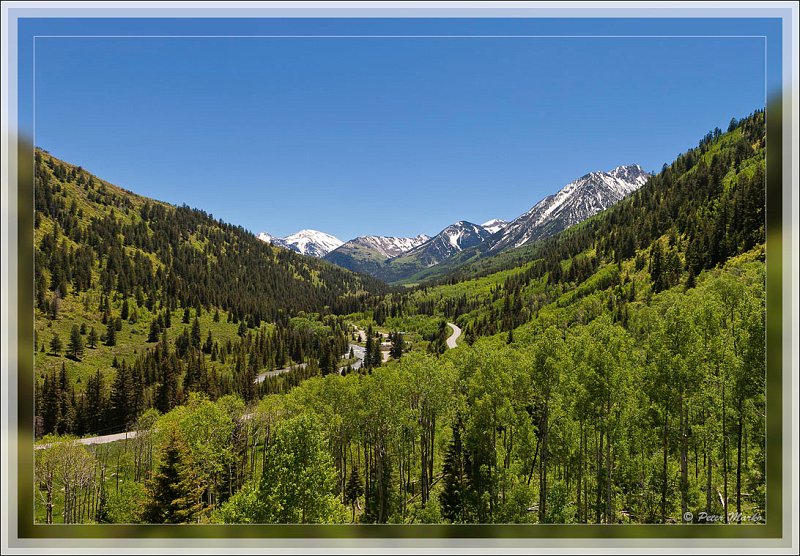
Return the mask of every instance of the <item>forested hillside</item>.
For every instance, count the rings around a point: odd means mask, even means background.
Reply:
[[[255,396],[250,376],[295,362],[329,360],[347,349],[345,325],[333,315],[356,311],[366,296],[386,291],[386,286],[373,278],[357,275],[327,263],[263,243],[243,228],[218,221],[205,212],[146,199],[110,184],[39,149],[35,154],[35,274],[37,405],[39,432],[80,433],[123,430],[148,406],[168,411],[196,389],[215,397],[234,391],[250,400]]]
[[[231,388],[229,397],[185,390],[184,403],[136,414],[134,440],[88,447],[63,437],[47,436],[37,454],[37,517],[40,521],[253,523],[270,522],[462,523],[681,523],[688,512],[721,516],[719,522],[761,523],[765,520],[764,285],[764,112],[758,111],[741,121],[733,120],[727,132],[715,130],[619,204],[548,240],[474,262],[433,283],[410,290],[357,297],[348,314],[306,318],[308,327],[322,319],[338,342],[346,342],[349,324],[367,330],[367,353],[373,353],[373,331],[391,334],[394,352],[387,363],[371,362],[365,372],[343,374],[306,369],[299,378],[279,389],[247,394]],[[268,338],[273,328],[262,324],[259,334],[242,327],[238,355],[242,369],[259,360],[254,338]],[[447,320],[464,330],[460,346],[446,350]],[[402,337],[414,337],[411,347],[402,348]]]

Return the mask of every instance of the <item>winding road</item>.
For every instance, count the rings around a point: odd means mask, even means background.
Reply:
[[[448,349],[452,349],[457,347],[457,339],[462,335],[462,331],[457,325],[447,322],[448,326],[452,329],[453,333],[447,338],[446,342]]]
[[[76,440],[80,444],[89,445],[102,444],[134,438],[138,435],[136,431],[129,431],[114,434],[81,438]],[[352,369],[356,370],[362,368],[365,355],[365,347],[357,344],[350,343],[348,346],[348,352],[343,357],[349,355],[350,349],[357,360],[352,364]],[[286,373],[296,369],[300,369],[305,368],[306,364],[302,363],[262,373],[257,376],[256,382],[260,383],[264,381],[266,377],[271,377]],[[452,323],[447,323],[453,332],[446,340],[447,346],[450,349],[457,347],[457,341],[462,332],[460,328]],[[36,450],[47,448],[48,444],[35,445]],[[365,339],[365,335],[363,331],[359,329],[359,334],[361,338]],[[340,373],[346,367],[340,367]]]

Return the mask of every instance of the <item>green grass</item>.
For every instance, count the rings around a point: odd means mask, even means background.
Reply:
[[[100,298],[99,292],[92,290],[78,295],[70,295],[63,299],[57,319],[52,320],[37,309],[34,322],[36,338],[35,371],[39,379],[52,370],[58,371],[64,363],[71,382],[78,386],[100,370],[108,384],[115,374],[112,364],[114,358],[129,359],[156,344],[147,342],[151,321],[154,315],[144,307],[137,307],[134,298],[129,298],[129,307],[137,310],[138,322],[134,324],[127,321],[122,321],[122,330],[116,333],[116,346],[108,346],[100,340],[94,349],[85,346],[83,356],[77,361],[65,355],[73,324],[80,326],[86,324],[87,333],[83,338],[86,345],[89,330],[94,327],[99,337],[106,333],[106,326],[101,321],[101,315],[98,309]],[[214,339],[222,345],[227,340],[237,337],[238,325],[227,322],[227,313],[221,309],[219,322],[213,322],[214,311],[203,311],[199,319],[202,342],[210,330]],[[196,309],[190,309],[190,324],[182,324],[183,308],[171,312],[171,327],[166,333],[171,341],[183,332],[185,327],[190,330]],[[50,340],[57,333],[64,344],[64,350],[58,357],[50,352]],[[120,315],[122,300],[118,299],[111,303],[112,313],[115,317]],[[44,342],[46,352],[42,352],[41,347]]]

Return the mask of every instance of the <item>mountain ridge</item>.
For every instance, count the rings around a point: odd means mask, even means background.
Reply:
[[[551,236],[608,208],[642,186],[650,175],[638,165],[633,164],[616,167],[606,172],[594,171],[586,174],[567,184],[555,193],[547,196],[507,225],[503,230],[502,236],[492,240],[488,251],[496,252],[508,248],[516,248],[531,242]]]

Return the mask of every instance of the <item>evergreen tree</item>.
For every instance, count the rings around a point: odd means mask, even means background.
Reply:
[[[345,502],[351,506],[352,512],[351,522],[355,522],[355,509],[358,499],[363,495],[364,491],[357,467],[352,465],[350,475],[347,482],[345,492]]]
[[[105,338],[105,342],[107,346],[116,346],[116,326],[115,319],[111,318],[108,320],[106,334]]]
[[[200,329],[199,320],[196,316],[193,322],[190,338],[191,340],[191,346],[196,349],[199,349],[201,345],[201,334]]]
[[[466,497],[467,481],[464,470],[464,463],[463,448],[461,438],[461,427],[460,422],[453,425],[453,437],[448,447],[443,466],[443,489],[439,499],[442,509],[442,516],[452,522],[462,521],[464,517],[464,502]]]
[[[203,510],[202,498],[203,487],[193,470],[190,463],[189,450],[176,431],[171,431],[164,453],[163,460],[157,472],[151,482],[149,492],[149,499],[144,512],[144,520],[148,523],[161,523],[170,524],[195,522],[202,516]]]
[[[372,351],[368,354],[370,361],[370,367],[377,367],[381,366],[382,362],[382,358],[381,345],[380,340],[376,339],[372,345]]]
[[[131,407],[132,381],[126,362],[124,360],[118,366],[114,382],[112,386],[110,402],[111,402],[111,414],[114,428],[118,430],[126,430],[135,417],[132,413]]]
[[[372,356],[374,349],[374,340],[372,332],[372,328],[373,327],[369,326],[366,336],[365,351],[365,358],[364,363],[367,368],[372,367]]]
[[[88,336],[87,341],[88,346],[93,349],[97,347],[96,346],[98,339],[98,335],[94,327],[92,327],[89,332]]]
[[[159,324],[158,319],[153,319],[150,324],[150,327],[147,341],[152,343],[158,341],[162,330]]]
[[[83,355],[84,351],[84,345],[82,336],[81,336],[79,327],[77,325],[73,325],[71,330],[70,339],[68,345],[68,349],[70,354],[73,358],[78,359]]]
[[[402,334],[398,332],[394,332],[391,336],[391,343],[390,356],[395,359],[400,359],[405,349],[405,343],[404,338]]]
[[[664,277],[665,269],[665,265],[663,251],[660,241],[656,241],[653,246],[651,253],[650,270],[651,280],[653,284],[653,291],[656,293],[666,288],[666,285]]]
[[[63,344],[60,338],[56,332],[51,340],[50,344],[51,352],[54,355],[58,356],[63,348]]]
[[[109,512],[105,481],[105,466],[103,466],[100,479],[100,486],[99,499],[95,515],[95,521],[98,523],[111,523],[111,518]]]

